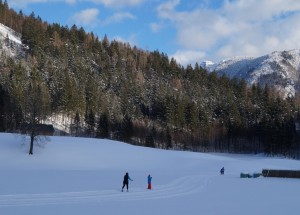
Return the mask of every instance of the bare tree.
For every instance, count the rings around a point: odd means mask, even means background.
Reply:
[[[43,135],[41,123],[45,120],[49,112],[50,107],[49,96],[47,88],[43,82],[41,77],[39,73],[34,69],[31,73],[29,79],[28,85],[26,89],[26,93],[25,96],[28,97],[24,100],[23,109],[24,122],[22,127],[23,133],[24,133],[30,136],[30,143],[29,154],[32,155],[33,153],[33,149],[34,143],[40,141],[38,140],[44,139],[38,136]]]

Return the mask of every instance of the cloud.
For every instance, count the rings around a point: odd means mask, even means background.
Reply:
[[[77,3],[77,1],[81,1],[79,0],[7,0],[9,6],[11,7],[20,8],[20,9],[24,8],[28,5],[31,4],[42,3],[59,2],[65,2],[66,4],[73,5]]]
[[[199,61],[203,58],[205,57],[205,53],[201,51],[185,50],[177,50],[176,53],[171,56],[173,58],[178,62],[183,65],[187,65],[189,64],[193,65],[195,61],[196,62]]]
[[[156,23],[152,22],[154,23],[150,23],[150,28],[152,32],[157,33],[158,32],[164,27],[162,23]]]
[[[147,0],[8,0],[8,4],[15,7],[22,8],[29,4],[34,3],[38,3],[57,2],[64,2],[68,4],[75,4],[75,3],[84,1],[85,2],[89,2],[97,4],[101,4],[107,7],[113,8],[130,7],[139,5],[145,1]]]
[[[73,15],[73,16],[70,20],[76,23],[76,25],[87,26],[95,25],[99,22],[97,16],[98,18],[99,12],[100,11],[96,8],[89,8],[91,9],[86,9],[79,12]]]
[[[130,6],[136,6],[140,4],[146,0],[86,0],[84,1],[94,2],[92,3],[102,4],[106,6],[107,7],[111,7],[116,8]]]
[[[120,36],[115,36],[113,39],[120,42],[125,43],[129,43],[133,48],[133,46],[137,46],[138,44],[137,39],[137,35],[135,34],[131,34],[128,38],[124,38]]]
[[[31,3],[45,3],[50,1],[52,0],[7,0],[9,6],[12,7],[23,8],[27,5]]]
[[[211,60],[219,60],[239,55],[248,56],[257,56],[269,53],[273,51],[286,50],[300,48],[300,42],[299,38],[300,34],[300,1],[290,0],[276,0],[272,1],[266,0],[224,0],[222,4],[217,8],[211,9],[207,6],[199,6],[190,11],[182,9],[180,0],[171,0],[160,4],[157,8],[157,15],[161,21],[167,22],[176,29],[176,42],[181,50],[189,50],[206,53],[200,56],[214,58]],[[180,52],[173,54],[185,60],[184,54],[190,55],[192,52]]]
[[[128,12],[119,12],[112,15],[112,16],[107,18],[104,22],[103,24],[108,25],[108,24],[117,23],[121,22],[127,19],[135,19],[136,17],[130,13]]]
[[[75,0],[65,0],[66,3],[72,5],[76,4],[77,1]]]
[[[175,14],[176,16],[176,14],[175,10],[174,12],[176,5],[177,7],[180,2],[180,0],[173,0],[166,2],[159,5],[157,8],[158,13],[159,17],[167,19],[172,19]]]

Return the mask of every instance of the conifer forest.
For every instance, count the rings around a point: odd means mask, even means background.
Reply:
[[[71,120],[66,135],[113,139],[137,145],[157,148],[201,152],[258,153],[269,155],[282,155],[293,158],[300,158],[300,135],[296,130],[296,125],[299,121],[299,96],[288,98],[281,98],[271,86],[248,85],[245,80],[233,79],[206,71],[197,64],[184,67],[158,50],[154,51],[143,50],[130,44],[109,39],[105,34],[97,36],[76,26],[62,26],[57,23],[47,23],[33,13],[28,16],[10,9],[6,1],[0,0],[0,23],[12,29],[21,36],[22,45],[17,56],[7,56],[1,51],[4,41],[0,41],[0,132],[18,132],[24,123],[41,123],[50,117],[63,116]]]

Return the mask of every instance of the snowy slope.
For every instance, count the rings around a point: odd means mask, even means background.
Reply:
[[[0,23],[0,33],[2,36],[3,37],[8,37],[10,41],[12,41],[18,44],[21,44],[21,40],[20,35],[16,35],[18,34],[11,29],[6,26],[4,26],[4,25]]]
[[[294,96],[296,91],[299,91],[299,87],[300,63],[300,50],[295,50],[278,52],[274,52],[270,54],[256,58],[246,57],[238,57],[222,61],[222,62],[205,67],[211,71],[215,71],[221,74],[225,74],[230,77],[245,78],[249,84],[257,84],[273,86],[280,92],[283,97]]]
[[[12,134],[0,134],[0,214],[45,215],[62,215],[69,214],[76,215],[87,214],[92,215],[105,214],[124,215],[141,214],[145,215],[162,214],[180,215],[185,214],[193,215],[204,214],[226,215],[239,214],[249,215],[256,214],[297,214],[300,194],[300,180],[296,179],[265,178],[247,179],[238,178],[241,172],[260,172],[263,168],[284,169],[300,169],[300,162],[281,158],[267,158],[260,155],[247,155],[211,154],[169,151],[134,146],[119,142],[106,140],[64,137],[51,137],[51,142],[43,146],[35,147],[33,156],[27,155],[28,143],[20,144],[21,139],[17,136]],[[134,181],[130,183],[129,192],[121,192],[123,176],[127,170]],[[153,190],[147,190],[147,174],[153,175]],[[223,165],[225,169],[225,175],[219,175],[219,170]]]
[[[6,56],[10,57],[19,58],[22,56],[24,56],[23,46],[21,40],[21,35],[4,25],[0,23],[0,56]]]

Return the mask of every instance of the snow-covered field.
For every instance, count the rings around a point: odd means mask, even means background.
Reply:
[[[0,214],[7,215],[97,215],[133,215],[137,214],[150,215],[158,214],[165,215],[242,215],[264,214],[277,215],[286,215],[299,214],[300,184],[300,179],[266,178],[239,178],[241,172],[261,172],[262,168],[281,169],[300,169],[300,161],[290,160],[282,158],[267,158],[262,156],[246,155],[211,154],[169,151],[134,146],[114,141],[106,140],[63,137],[51,137],[51,141],[44,146],[35,146],[33,156],[28,155],[28,144],[21,144],[21,138],[14,134],[0,134]],[[123,176],[127,170],[134,181],[130,183],[129,192],[121,192]],[[153,190],[147,190],[147,177],[150,173],[153,177]],[[225,169],[225,175],[220,176],[219,171],[223,165]]]

